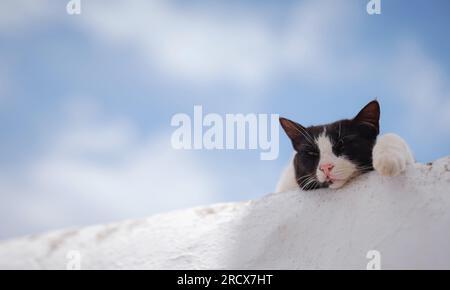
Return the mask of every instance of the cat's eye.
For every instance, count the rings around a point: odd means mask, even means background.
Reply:
[[[334,148],[338,150],[342,150],[344,143],[343,139],[340,139],[335,143]]]
[[[306,153],[310,156],[318,156],[319,155],[318,152],[313,151],[309,151]]]

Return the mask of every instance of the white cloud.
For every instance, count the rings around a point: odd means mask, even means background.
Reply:
[[[338,78],[343,75],[339,62],[345,62],[347,69],[358,62],[351,62],[336,57],[331,45],[336,41],[344,41],[353,29],[346,16],[353,10],[351,5],[326,1],[307,1],[295,5],[286,17],[285,24],[276,28],[267,16],[267,9],[243,9],[238,11],[223,7],[194,5],[190,7],[182,6],[166,1],[140,1],[130,2],[122,1],[109,2],[107,8],[103,2],[91,2],[86,8],[84,18],[86,27],[95,37],[109,40],[128,47],[135,47],[143,56],[150,68],[159,70],[170,76],[198,84],[210,83],[216,81],[230,81],[245,87],[255,87],[267,84],[280,73],[286,73],[286,68],[301,77],[311,77],[323,79],[329,77]]]
[[[48,144],[46,151],[38,158],[30,163],[17,178],[16,183],[4,174],[0,175],[0,191],[4,193],[0,197],[2,227],[1,236],[8,236],[36,230],[40,231],[50,228],[66,227],[72,224],[88,224],[148,215],[159,212],[209,203],[223,199],[217,195],[218,186],[201,161],[191,156],[189,152],[172,150],[170,146],[170,138],[164,135],[154,136],[142,141],[138,138],[132,125],[124,120],[104,121],[92,106],[83,117],[72,118],[82,108],[76,105],[68,115],[68,122],[62,124],[61,134]],[[15,226],[8,226],[10,222]]]
[[[421,136],[428,134],[444,133],[449,135],[450,131],[450,88],[449,83],[450,79],[439,63],[426,54],[420,44],[412,40],[402,41],[395,60],[390,67],[390,72],[388,76],[390,84],[394,90],[402,100],[410,117],[408,120],[413,120],[413,123],[407,124],[412,132],[422,132]]]
[[[126,1],[86,1],[82,2],[82,15],[71,18],[65,14],[64,5],[57,6],[50,2],[43,2],[30,4],[26,1],[20,1],[10,7],[3,7],[10,12],[3,22],[15,26],[33,26],[39,18],[73,20],[69,23],[82,28],[94,38],[110,41],[117,46],[126,46],[137,51],[148,69],[190,84],[203,85],[214,85],[218,83],[228,82],[251,92],[276,82],[277,77],[283,77],[287,74],[300,78],[321,82],[328,81],[338,81],[345,77],[357,75],[364,65],[356,55],[343,56],[341,44],[350,41],[358,21],[358,13],[354,13],[357,6],[353,3],[320,0],[304,1],[286,7],[287,11],[282,22],[271,20],[271,7],[247,7],[240,5],[237,10],[234,5],[202,3],[186,6],[172,1],[156,0],[137,0],[132,2]]]
[[[134,1],[132,5],[127,2],[112,2],[106,10],[104,4],[96,1],[90,5],[91,12],[87,18],[89,31],[93,32],[96,37],[108,38],[123,43],[134,45],[142,54],[150,67],[161,71],[171,76],[197,83],[205,83],[217,80],[230,80],[240,83],[249,84],[258,83],[264,78],[267,71],[271,69],[274,46],[275,45],[263,20],[253,13],[231,17],[221,12],[206,7],[194,8],[180,7],[169,1]],[[116,21],[119,19],[127,19],[127,21]]]

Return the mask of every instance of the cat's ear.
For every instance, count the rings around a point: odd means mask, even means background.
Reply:
[[[281,117],[280,116],[279,120],[282,127],[291,141],[293,145],[294,149],[297,149],[298,147],[304,139],[307,132],[305,128],[301,125],[295,122],[285,118]]]
[[[366,125],[375,129],[377,134],[379,133],[380,108],[379,104],[377,100],[373,100],[364,107],[357,115],[353,120],[355,122],[364,125]]]

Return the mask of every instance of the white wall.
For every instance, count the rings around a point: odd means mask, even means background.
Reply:
[[[95,226],[76,230],[68,230],[13,240],[0,243],[0,269],[64,269],[75,261],[70,254],[79,253],[81,258],[80,263],[82,269],[226,269],[230,268],[249,269],[277,269],[346,268],[365,269],[368,262],[366,255],[369,250],[376,250],[381,253],[381,268],[450,268],[450,158],[444,158],[431,165],[417,165],[410,167],[404,175],[393,178],[382,177],[374,172],[364,175],[340,190],[321,190],[306,192],[291,192],[268,195],[260,199],[243,203],[221,204],[158,215],[142,220],[132,220],[110,225]]]

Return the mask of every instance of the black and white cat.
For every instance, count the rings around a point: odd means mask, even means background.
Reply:
[[[324,125],[305,127],[288,119],[280,118],[281,125],[291,141],[294,148],[294,157],[283,173],[278,183],[276,191],[280,192],[294,189],[299,187],[304,190],[309,190],[326,187],[336,189],[341,187],[354,177],[374,169],[382,175],[387,176],[395,176],[403,172],[408,164],[414,163],[414,159],[409,147],[401,137],[395,134],[386,134],[378,137],[379,130],[380,107],[378,101],[373,101],[368,104],[352,119],[347,119]]]

